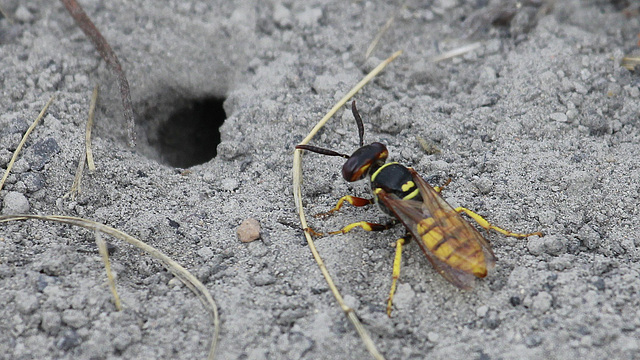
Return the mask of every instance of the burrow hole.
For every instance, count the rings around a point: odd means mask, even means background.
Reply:
[[[197,99],[187,99],[176,103],[172,106],[158,106],[149,110],[145,116],[146,124],[142,129],[146,136],[143,152],[150,157],[164,164],[178,168],[187,168],[204,163],[216,157],[217,153],[217,147],[220,142],[220,133],[219,129],[226,119],[226,114],[223,108],[224,97],[208,97]]]

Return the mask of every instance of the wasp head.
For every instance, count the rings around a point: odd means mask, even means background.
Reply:
[[[385,163],[388,156],[388,151],[385,145],[379,142],[375,142],[369,145],[363,146],[363,141],[364,127],[360,116],[357,110],[355,100],[352,103],[352,112],[357,123],[360,141],[360,147],[351,156],[336,152],[332,150],[317,147],[308,145],[297,145],[295,149],[301,149],[331,156],[339,156],[347,159],[342,169],[342,174],[345,180],[352,182],[359,180],[376,170]]]
[[[363,178],[370,173],[374,171],[384,164],[388,156],[388,151],[385,145],[378,142],[373,143],[359,148],[349,157],[343,166],[342,170],[342,174],[345,180],[351,182],[359,180]]]

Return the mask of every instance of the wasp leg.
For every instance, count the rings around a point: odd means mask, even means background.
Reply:
[[[448,178],[443,185],[437,186],[436,185],[433,189],[438,193],[442,193],[440,192],[445,189],[445,187],[449,185],[451,183],[452,179],[450,178]]]
[[[305,228],[304,227],[304,231],[309,233],[312,236],[320,237],[325,235],[323,233],[317,232],[311,228],[309,227]]]
[[[387,302],[387,313],[388,317],[391,317],[391,314],[393,302],[393,297],[395,293],[398,280],[400,276],[401,263],[402,257],[402,248],[405,243],[410,239],[410,235],[405,235],[405,236],[397,240],[395,244],[396,247],[396,251],[393,264],[392,283],[389,295]]]
[[[349,203],[354,206],[359,207],[365,206],[374,203],[374,199],[369,199],[361,198],[349,195],[346,195],[339,199],[338,203],[333,209],[327,212],[314,215],[317,216],[325,216],[337,211],[342,207],[345,201]]]
[[[346,233],[352,230],[357,227],[361,227],[364,231],[383,231],[391,228],[397,224],[397,220],[393,220],[385,224],[372,223],[364,221],[362,221],[350,224],[339,230],[330,232],[328,233],[333,235],[336,234]]]
[[[476,213],[470,210],[463,207],[459,207],[454,210],[459,213],[463,212],[474,220],[483,228],[488,230],[491,229],[507,236],[519,238],[524,238],[535,235],[541,237],[545,235],[542,232],[524,233],[514,233],[491,224],[486,220],[482,217]]]

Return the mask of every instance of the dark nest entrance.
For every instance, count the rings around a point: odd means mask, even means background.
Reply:
[[[217,146],[220,142],[220,136],[219,127],[224,123],[226,116],[223,106],[224,98],[218,97],[210,97],[200,99],[188,100],[177,103],[170,109],[153,109],[156,111],[149,111],[146,117],[147,122],[144,130],[148,143],[150,155],[162,163],[178,168],[186,168],[207,162],[217,155]]]

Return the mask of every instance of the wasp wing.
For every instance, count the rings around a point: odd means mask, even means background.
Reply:
[[[436,217],[436,224],[443,227],[447,225],[460,229],[462,238],[466,238],[478,242],[487,258],[491,269],[495,264],[495,256],[488,241],[467,221],[446,202],[439,193],[434,190],[413,168],[408,168],[416,185],[419,189],[423,197],[423,206],[428,214],[432,214],[439,211],[444,212],[446,216],[442,217]],[[451,220],[451,223],[446,223],[445,219]]]
[[[409,169],[414,181],[422,196],[422,201],[412,200],[403,200],[393,194],[389,194],[382,190],[377,193],[379,199],[395,214],[397,219],[401,221],[417,241],[422,250],[435,269],[447,280],[458,287],[464,289],[470,289],[474,284],[475,277],[484,277],[495,264],[495,257],[488,243],[475,228],[466,221],[424,180],[413,170],[413,169]]]

